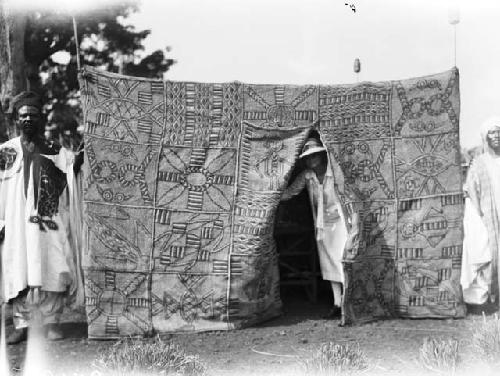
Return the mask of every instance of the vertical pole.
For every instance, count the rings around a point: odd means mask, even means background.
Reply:
[[[453,25],[454,31],[454,65],[456,68],[457,64],[457,58],[456,60],[457,54],[457,29],[456,24]]]
[[[457,60],[457,25],[460,21],[460,15],[459,8],[456,6],[450,6],[448,10],[448,22],[453,26],[454,32],[454,44],[453,49],[454,65],[456,68]]]
[[[76,49],[76,54],[77,66],[79,72],[81,69],[80,53],[78,36],[77,29],[77,24],[76,20],[74,16],[72,16],[73,26],[74,33],[74,37]]]

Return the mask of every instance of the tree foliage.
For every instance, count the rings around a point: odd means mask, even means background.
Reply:
[[[12,123],[4,110],[8,108],[12,96],[26,89],[27,85],[25,71],[25,58],[24,54],[25,38],[25,31],[27,23],[27,16],[20,14],[12,14],[5,5],[5,0],[0,0],[0,141],[2,142],[15,135],[14,129],[11,125]]]
[[[72,107],[76,116],[80,117],[76,47],[72,16],[65,11],[37,9],[35,1],[30,9],[11,13],[8,18],[13,25],[16,20],[23,20],[24,60],[21,71],[25,76],[23,81],[28,89],[39,93],[47,104],[47,112],[61,108],[65,114],[69,114],[63,109],[68,106]],[[165,53],[169,49],[155,51],[146,56],[139,56],[143,49],[143,41],[149,34],[150,30],[137,30],[132,26],[127,24],[127,16],[139,10],[138,0],[123,0],[110,2],[103,0],[102,6],[87,10],[76,15],[81,64],[99,67],[111,72],[118,72],[128,75],[156,78],[161,78],[175,61],[166,57]],[[0,87],[3,91],[2,100],[4,107],[8,104],[8,98],[16,95],[19,90],[12,85],[6,85],[6,78],[11,77],[8,72],[0,75]],[[68,64],[62,64],[52,59],[53,54],[57,52],[65,52],[70,54],[71,58]],[[11,30],[9,35],[0,35],[0,41],[14,40],[21,33]],[[15,71],[12,60],[7,70]],[[4,0],[0,0],[0,5],[4,6]],[[9,33],[7,28],[4,33]]]
[[[78,39],[80,43],[80,57],[82,64],[101,67],[112,72],[119,72],[130,75],[154,78],[161,78],[175,61],[166,58],[164,51],[158,50],[140,59],[136,55],[143,50],[143,41],[149,34],[150,30],[137,30],[132,26],[126,24],[127,16],[138,10],[137,1],[127,0],[125,1],[109,3],[104,7],[87,11],[76,16],[78,33]],[[78,89],[76,51],[72,19],[69,14],[62,12],[36,10],[30,15],[26,33],[25,53],[27,66],[27,75],[31,88],[42,93],[48,101],[59,103],[66,102],[73,97]],[[72,57],[68,65],[60,64],[52,60],[51,56],[58,51],[70,52]]]

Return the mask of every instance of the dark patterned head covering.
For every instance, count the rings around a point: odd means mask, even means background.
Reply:
[[[16,117],[19,109],[23,106],[27,105],[28,106],[32,106],[38,108],[41,112],[43,107],[41,99],[37,93],[30,91],[24,91],[19,94],[15,96],[12,100],[10,108],[11,110],[12,116]]]

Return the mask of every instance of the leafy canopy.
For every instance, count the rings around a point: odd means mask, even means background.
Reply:
[[[138,1],[123,0],[119,2],[107,3],[100,7],[76,15],[81,64],[101,67],[112,72],[119,72],[129,75],[153,78],[161,78],[175,61],[166,57],[162,49],[141,58],[137,55],[144,49],[142,43],[149,34],[149,30],[136,30],[133,26],[125,24],[127,17],[132,13],[138,11]],[[25,36],[25,54],[28,78],[31,88],[43,94],[45,100],[53,105],[68,104],[75,104],[78,91],[76,52],[72,17],[66,12],[31,9]],[[68,64],[61,64],[52,60],[51,56],[58,51],[66,51],[72,55]]]

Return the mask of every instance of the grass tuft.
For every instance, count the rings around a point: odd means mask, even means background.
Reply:
[[[199,360],[198,356],[186,354],[184,350],[177,345],[163,342],[158,335],[153,341],[148,341],[127,339],[119,341],[105,351],[94,364],[96,370],[104,375],[120,376],[137,375],[188,376],[202,376],[206,374],[206,366]]]
[[[457,365],[460,361],[459,346],[459,342],[454,339],[447,339],[425,338],[423,344],[420,349],[420,361],[424,367],[437,373],[448,374],[455,374]]]
[[[321,376],[325,375],[350,374],[366,370],[368,367],[366,356],[360,348],[359,344],[337,344],[332,342],[328,342],[321,345],[310,357],[300,360],[301,365],[306,375],[310,375]]]
[[[483,314],[482,320],[474,321],[472,325],[472,347],[476,355],[482,360],[488,363],[496,363],[500,362],[500,320],[497,313],[492,318],[488,318]]]

